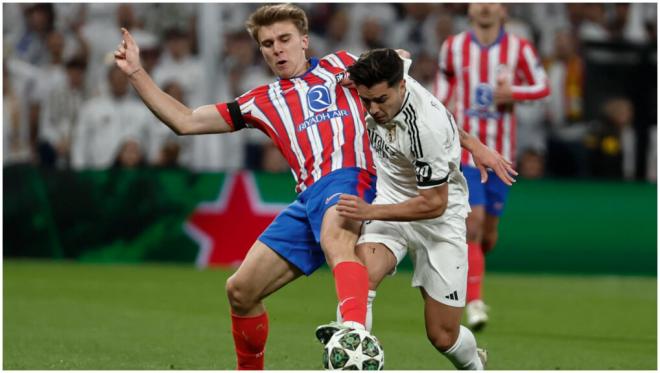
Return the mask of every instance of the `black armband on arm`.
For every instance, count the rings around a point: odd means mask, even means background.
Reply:
[[[232,101],[234,102],[227,103],[227,106],[233,125],[235,131],[245,128],[246,124],[240,109],[240,107],[236,101]]]

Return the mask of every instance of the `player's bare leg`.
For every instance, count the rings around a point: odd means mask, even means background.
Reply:
[[[491,251],[495,246],[497,242],[498,238],[498,229],[500,218],[497,216],[486,213],[485,216],[482,232],[482,249],[485,254]]]
[[[361,222],[341,217],[337,211],[335,205],[326,210],[321,228],[321,245],[328,264],[333,272],[341,316],[344,326],[355,328],[364,328],[366,319],[369,282],[367,270],[355,253],[355,246],[360,232]],[[315,335],[324,345],[337,330],[336,325],[331,324],[318,327]]]
[[[370,332],[372,325],[372,307],[376,294],[376,290],[382,280],[395,269],[397,261],[393,253],[388,249],[386,245],[379,243],[361,243],[356,248],[356,253],[367,268],[369,280],[369,290],[367,302],[367,311],[365,323],[365,328]],[[343,321],[339,307],[337,309],[337,319],[339,322]]]
[[[232,329],[237,357],[237,370],[259,370],[264,368],[264,350],[268,333],[268,317],[262,301],[265,297],[297,278],[302,274],[299,270],[289,263],[260,241],[256,241],[250,249],[245,259],[235,273],[226,282],[226,292],[231,307]]]
[[[397,260],[393,253],[383,243],[362,243],[356,247],[356,254],[368,269],[369,281],[369,290],[376,290],[382,280],[393,271],[396,266]]]
[[[467,229],[468,259],[467,302],[466,308],[467,324],[471,329],[477,331],[484,327],[488,320],[488,316],[486,312],[486,307],[482,299],[482,286],[485,269],[485,263],[484,252],[482,246],[482,242],[484,238],[484,226],[487,214],[483,205],[473,205],[466,221]]]
[[[477,351],[476,339],[470,330],[460,325],[463,309],[462,307],[454,307],[440,303],[427,294],[424,288],[420,288],[421,293],[424,300],[424,312],[427,337],[434,347],[451,361],[457,369],[470,370],[480,370],[484,369],[484,365]]]

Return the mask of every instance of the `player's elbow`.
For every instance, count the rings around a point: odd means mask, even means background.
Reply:
[[[435,218],[439,217],[443,215],[446,209],[447,205],[446,200],[442,202],[437,204],[433,206],[433,208],[430,212],[430,218]]]

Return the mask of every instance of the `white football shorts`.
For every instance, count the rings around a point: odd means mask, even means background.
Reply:
[[[414,268],[412,283],[412,287],[423,287],[432,298],[439,302],[450,306],[459,307],[465,306],[468,268],[465,218],[459,215],[451,216],[443,216],[439,218],[409,222],[372,221],[364,222],[358,244],[371,242],[384,244],[397,258],[398,265],[409,252]]]

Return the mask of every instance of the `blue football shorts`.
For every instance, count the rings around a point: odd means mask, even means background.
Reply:
[[[509,190],[509,186],[504,183],[492,170],[488,170],[488,181],[482,185],[480,172],[478,168],[466,165],[462,165],[462,171],[467,181],[469,192],[469,204],[472,206],[484,205],[486,213],[498,217],[502,215],[508,194]]]
[[[320,245],[320,235],[322,222],[326,210],[337,203],[341,194],[349,194],[359,196],[369,203],[375,198],[376,190],[376,176],[363,169],[357,168],[347,168],[334,171],[324,176],[299,195],[294,202],[281,212],[261,235],[259,240],[302,271],[306,275],[310,275],[326,261]]]

